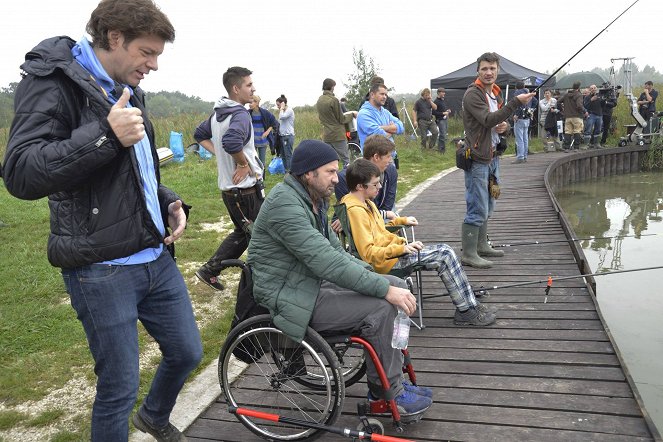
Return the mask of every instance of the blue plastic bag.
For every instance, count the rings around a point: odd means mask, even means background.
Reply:
[[[213,156],[213,154],[206,149],[201,145],[199,143],[198,151],[197,151],[199,155],[202,160],[208,160],[212,158]]]
[[[283,161],[281,157],[274,157],[271,161],[268,167],[268,170],[270,174],[285,174],[285,169],[283,163]]]
[[[182,134],[171,130],[170,137],[170,148],[173,154],[173,161],[180,163],[184,161],[184,148],[183,143]]]

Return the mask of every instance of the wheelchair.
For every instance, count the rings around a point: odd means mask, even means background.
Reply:
[[[346,139],[348,143],[348,150],[350,161],[351,163],[358,158],[363,157],[362,152],[360,145],[358,134],[356,130],[352,131],[346,131]]]
[[[309,327],[302,342],[295,342],[274,325],[269,314],[259,314],[239,322],[230,331],[221,350],[218,366],[219,383],[228,408],[246,428],[262,438],[273,441],[295,441],[312,440],[325,432],[332,432],[359,440],[403,441],[404,439],[384,436],[384,425],[369,415],[391,415],[394,426],[399,433],[404,431],[403,425],[420,419],[422,414],[401,417],[394,398],[376,400],[364,399],[356,406],[360,422],[357,429],[340,429],[333,426],[342,412],[346,388],[362,379],[366,370],[365,353],[369,354],[378,371],[382,385],[389,391],[389,383],[377,354],[369,342],[360,337],[345,333],[323,336]],[[402,350],[404,355],[403,372],[408,374],[411,383],[416,385],[416,376],[407,350]],[[237,266],[238,260],[231,260],[230,266]]]

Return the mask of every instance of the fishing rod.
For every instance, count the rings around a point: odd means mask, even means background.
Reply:
[[[629,235],[601,236],[597,237],[571,238],[563,240],[540,241],[522,242],[518,243],[498,244],[492,244],[491,247],[496,248],[502,248],[519,246],[536,245],[562,243],[590,240],[608,239],[619,238],[639,237],[646,236],[654,236],[658,234],[652,232],[651,234]]]
[[[552,78],[560,71],[574,58],[613,24],[615,22],[638,2],[640,0],[635,0],[631,5],[622,12],[603,29],[597,34],[570,58],[556,70],[540,85],[535,88],[532,92],[536,92],[548,82]]]
[[[546,279],[520,282],[511,284],[488,286],[490,287],[481,286],[477,288],[472,287],[472,290],[477,298],[490,296],[489,290],[494,290],[532,285],[546,283],[544,304],[547,302],[547,297],[552,286],[553,281],[560,281],[583,278],[591,276],[603,276],[622,273],[663,269],[663,265],[661,266],[657,266],[640,268],[623,270],[617,270],[609,272],[596,272],[577,275],[556,277],[548,276]],[[431,299],[450,295],[447,293],[431,295],[422,297],[425,299]]]
[[[552,285],[552,281],[559,281],[583,278],[591,276],[603,276],[621,273],[625,273],[663,269],[663,265],[661,266],[657,266],[613,271],[609,272],[596,272],[577,275],[556,277],[549,276],[543,280],[528,281],[497,286],[498,285],[487,287],[482,286],[475,290],[475,295],[478,291],[480,297],[486,294],[488,290],[493,290],[539,284],[543,283],[547,283],[546,292],[546,297]]]

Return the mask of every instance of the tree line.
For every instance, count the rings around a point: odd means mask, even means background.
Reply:
[[[191,114],[210,113],[214,103],[205,101],[198,97],[194,96],[188,96],[180,92],[161,91],[156,93],[150,92],[145,93],[149,113],[151,118],[169,117],[184,114]],[[14,97],[18,82],[12,82],[6,87],[0,88],[0,129],[9,128],[13,119],[14,114],[13,105]]]
[[[196,96],[188,96],[180,92],[161,91],[156,93],[146,92],[149,115],[154,118],[175,116],[185,114],[192,114],[209,113],[214,103],[205,101]],[[370,55],[366,54],[363,49],[355,50],[353,52],[353,63],[355,67],[355,71],[349,74],[344,85],[347,89],[346,97],[349,109],[358,109],[362,102],[369,87],[370,79],[374,76],[380,74],[380,68]],[[0,129],[10,127],[14,115],[13,108],[14,93],[19,82],[12,82],[6,87],[0,88]],[[645,65],[641,71],[635,63],[632,66],[632,78],[634,87],[642,86],[644,82],[650,80],[657,84],[663,83],[663,74],[657,71],[653,66]],[[394,94],[393,98],[400,104],[403,98],[411,102],[418,98],[418,92],[413,93]],[[597,68],[591,70],[600,74],[605,78],[610,79],[611,68]],[[615,85],[621,85],[623,77],[622,66],[615,71]],[[266,107],[272,103],[265,102],[262,106]],[[563,76],[564,70],[557,77]]]

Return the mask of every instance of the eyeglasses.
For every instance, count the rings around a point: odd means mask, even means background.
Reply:
[[[377,188],[381,188],[382,186],[381,182],[377,181],[379,182],[373,183],[364,184],[365,187],[373,186],[374,187],[377,189]]]

